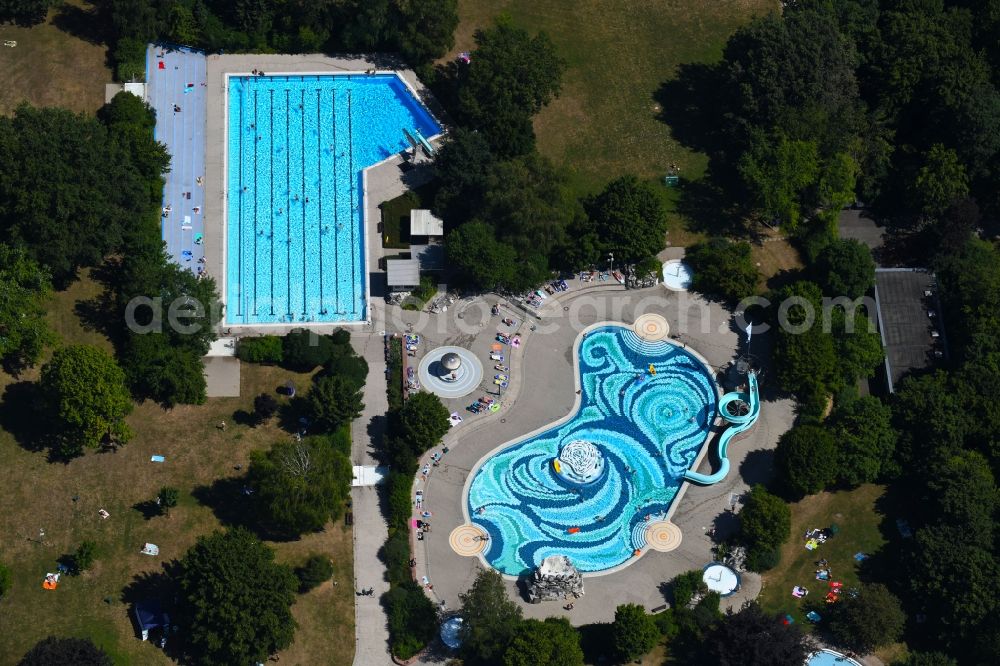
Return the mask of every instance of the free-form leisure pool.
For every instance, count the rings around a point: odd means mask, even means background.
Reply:
[[[396,75],[352,75],[228,76],[226,321],[231,324],[250,324],[357,321],[366,319],[367,301],[364,233],[363,170],[410,146],[405,133],[431,139],[441,128]]]
[[[568,555],[580,572],[599,572],[623,564],[645,545],[646,524],[665,515],[679,489],[684,472],[692,465],[712,426],[718,398],[716,384],[701,361],[686,350],[667,341],[649,342],[622,326],[605,326],[589,331],[577,347],[582,392],[577,412],[569,420],[500,449],[479,466],[468,488],[467,506],[470,519],[490,535],[484,559],[503,574],[519,575],[535,568],[548,555]],[[595,447],[603,459],[595,460]],[[558,458],[566,447],[568,455]]]

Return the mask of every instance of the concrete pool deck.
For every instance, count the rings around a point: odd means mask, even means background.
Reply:
[[[226,79],[228,74],[250,74],[254,69],[268,73],[330,73],[363,72],[370,69],[397,73],[440,124],[444,125],[444,117],[440,107],[412,71],[401,66],[397,59],[377,54],[354,56],[346,56],[255,54],[216,55],[207,55],[205,136],[204,213],[204,240],[205,268],[216,281],[222,298],[226,298],[226,207],[227,187],[225,174],[227,157]],[[369,327],[374,316],[372,303],[380,294],[371,295],[371,283],[382,255],[377,223],[380,219],[378,205],[406,190],[421,174],[405,177],[398,168],[403,159],[395,155],[365,171],[364,249],[367,263],[366,290],[369,296],[368,321],[346,322],[241,325],[222,323],[220,327],[238,334],[284,334],[293,329],[306,327],[326,334],[344,326],[354,329]]]
[[[417,581],[426,576],[433,589],[427,589],[431,597],[451,610],[459,607],[459,594],[469,589],[481,565],[478,558],[458,556],[448,541],[453,529],[465,524],[463,488],[469,475],[485,454],[502,444],[559,419],[569,413],[575,402],[572,345],[582,327],[609,319],[630,323],[640,314],[651,311],[664,315],[681,342],[703,355],[709,364],[719,369],[734,358],[740,335],[731,324],[732,315],[721,307],[690,295],[678,296],[659,287],[627,292],[610,288],[581,290],[576,282],[572,290],[552,299],[534,333],[524,324],[520,329],[524,343],[511,360],[511,385],[503,397],[504,407],[495,415],[473,415],[463,410],[469,399],[445,402],[450,411],[459,411],[466,420],[447,434],[443,443],[450,448],[438,467],[432,467],[426,481],[418,481],[413,488],[424,490],[424,506],[433,513],[432,530],[422,541],[413,540]],[[725,481],[711,487],[685,486],[683,496],[675,500],[672,519],[684,535],[678,548],[668,553],[648,552],[626,568],[609,575],[585,578],[585,594],[568,614],[556,603],[533,605],[524,602],[514,580],[506,582],[512,597],[524,607],[526,617],[567,616],[575,625],[612,620],[616,604],[639,603],[651,610],[666,602],[660,586],[683,571],[699,569],[713,560],[711,531],[720,539],[735,531],[736,519],[730,508],[738,496],[770,475],[771,457],[768,451],[794,420],[793,403],[787,399],[776,400],[765,390],[765,404],[757,427],[731,450],[733,470]],[[445,314],[409,313],[389,306],[390,330],[400,330],[409,323],[423,336],[422,353],[440,344],[459,344],[486,358],[499,320],[489,315],[489,306],[498,299],[492,296],[456,304]],[[743,589],[724,601],[725,607],[737,607],[760,592],[759,576],[743,575]],[[505,306],[500,316],[515,316],[523,322],[524,313]],[[711,455],[697,465],[701,471],[711,471]],[[703,315],[711,321],[702,332]]]

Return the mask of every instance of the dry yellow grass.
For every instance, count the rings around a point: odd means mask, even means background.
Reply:
[[[0,113],[8,114],[24,100],[36,106],[57,106],[91,114],[104,103],[104,85],[112,81],[112,72],[106,65],[106,46],[96,41],[90,41],[73,35],[55,24],[65,24],[68,15],[73,23],[85,29],[88,25],[85,13],[93,10],[88,3],[74,0],[67,10],[57,9],[52,10],[46,23],[30,28],[7,25],[0,26],[0,41],[12,40],[18,42],[15,48],[0,47]],[[97,22],[90,21],[91,30]]]

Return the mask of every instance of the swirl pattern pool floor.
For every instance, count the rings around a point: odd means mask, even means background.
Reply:
[[[569,420],[501,449],[482,463],[469,485],[467,500],[470,519],[490,535],[484,558],[503,574],[519,575],[536,567],[547,555],[568,555],[580,571],[593,573],[620,566],[646,546],[648,524],[664,519],[681,484],[682,476],[694,461],[709,432],[715,414],[718,395],[715,382],[699,359],[671,342],[642,340],[633,330],[619,326],[604,326],[588,333],[577,349],[582,391],[579,409]],[[581,487],[564,482],[551,465],[561,445],[576,439],[597,443],[606,458],[607,470],[597,483]]]

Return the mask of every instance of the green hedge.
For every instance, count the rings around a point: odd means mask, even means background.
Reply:
[[[281,363],[283,359],[283,341],[281,337],[272,335],[267,335],[260,337],[244,338],[239,341],[237,355],[239,359],[246,362],[261,363]]]

